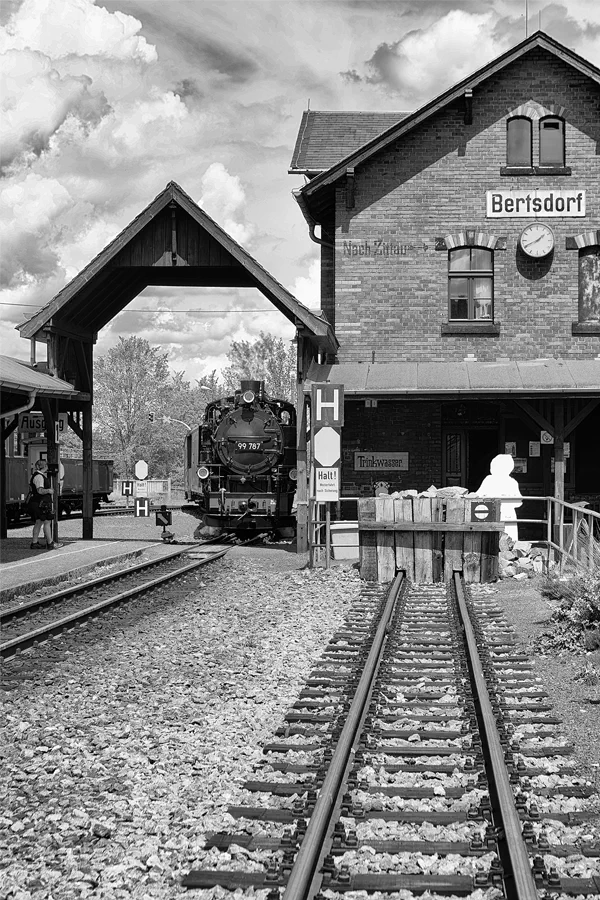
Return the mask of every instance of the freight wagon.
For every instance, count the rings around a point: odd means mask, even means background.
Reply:
[[[9,522],[17,522],[21,517],[30,515],[25,502],[29,491],[29,482],[31,475],[31,468],[27,457],[6,457],[6,502],[7,518]],[[83,461],[79,459],[61,459],[65,477],[61,481],[61,489],[59,501],[59,516],[68,516],[74,511],[82,511],[83,499]],[[113,461],[106,459],[94,459],[93,464],[93,509],[97,510],[101,502],[107,502],[113,487]]]

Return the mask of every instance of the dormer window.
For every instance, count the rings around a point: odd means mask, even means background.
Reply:
[[[539,127],[539,162],[540,166],[545,167],[549,166],[556,167],[564,167],[565,161],[564,120],[557,117],[547,117],[540,120]]]
[[[521,117],[515,117],[508,120],[507,127],[507,165],[513,167],[532,167],[532,123],[529,118]]]

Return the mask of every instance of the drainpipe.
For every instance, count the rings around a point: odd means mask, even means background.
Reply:
[[[291,191],[298,204],[304,216],[309,228],[309,236],[312,241],[322,246],[330,248],[334,248],[334,244],[321,238],[318,238],[315,234],[315,229],[318,223],[312,218],[300,189]]]
[[[34,405],[36,400],[37,388],[29,392],[29,399],[28,403],[22,406],[7,412],[1,413],[1,419],[10,418],[15,415],[25,412],[29,411]]]

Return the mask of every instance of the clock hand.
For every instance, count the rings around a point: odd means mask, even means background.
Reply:
[[[536,243],[538,242],[546,236],[544,235],[540,235],[540,236],[529,243],[529,246],[531,246]]]

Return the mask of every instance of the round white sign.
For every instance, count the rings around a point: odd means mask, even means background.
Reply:
[[[137,479],[142,480],[147,478],[148,472],[148,464],[143,460],[139,460],[136,464],[134,470]]]

